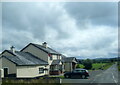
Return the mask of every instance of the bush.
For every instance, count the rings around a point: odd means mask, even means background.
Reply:
[[[89,70],[90,69],[92,68],[92,61],[89,59],[85,59],[87,60],[84,60],[83,64],[85,67],[84,68]]]
[[[76,68],[84,68],[84,65],[80,64],[77,64]]]

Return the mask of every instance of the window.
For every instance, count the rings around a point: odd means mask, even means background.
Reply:
[[[52,56],[50,56],[50,60],[52,60]]]
[[[51,58],[49,59],[52,60],[52,55],[50,54],[47,55]]]
[[[44,73],[44,68],[39,68],[39,74]]]
[[[76,70],[72,71],[76,73],[77,72],[83,72],[83,70]]]

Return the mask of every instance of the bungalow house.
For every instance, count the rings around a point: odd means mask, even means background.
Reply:
[[[48,65],[49,64],[45,61],[40,59],[28,52],[22,52],[16,51],[14,52],[10,50],[5,50],[2,54],[0,58],[0,63],[2,60],[2,65],[0,67],[2,70],[1,69],[2,74],[2,78],[6,77],[10,77],[25,78],[32,78],[46,75],[48,74],[46,70],[46,68]]]
[[[49,74],[52,75],[57,75],[63,73],[65,71],[70,71],[74,69],[75,69],[76,63],[77,63],[75,58],[67,58],[58,52],[54,50],[49,47],[48,47],[46,42],[42,43],[42,45],[31,43],[26,46],[20,51],[15,51],[13,47],[12,46],[11,50],[7,50],[3,51],[0,58],[0,62],[2,62],[2,66],[1,64],[0,68],[2,71],[4,75],[2,75],[4,78],[7,74],[7,76],[14,76],[18,78],[31,78],[40,76],[49,75]]]

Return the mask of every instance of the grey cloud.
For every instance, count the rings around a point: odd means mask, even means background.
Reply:
[[[33,33],[35,38],[41,39],[44,40],[45,36],[45,27],[47,26],[51,27],[55,30],[58,30],[59,34],[58,38],[63,38],[67,37],[67,34],[63,32],[63,31],[59,29],[59,19],[62,14],[61,9],[60,11],[54,8],[55,7],[49,7],[51,6],[47,3],[44,3],[44,5],[41,3],[37,5],[39,6],[35,6],[38,4],[36,3],[3,3],[3,29],[3,31],[5,27],[6,28],[12,27],[10,29],[14,30],[15,29],[27,31],[29,31]],[[49,28],[46,30],[50,30],[50,28]]]
[[[0,52],[2,52],[2,3],[0,3]]]
[[[117,3],[103,2],[78,2],[80,3],[76,2],[78,3],[74,2],[74,3],[72,2],[68,2],[70,3],[66,3],[65,7],[68,13],[69,12],[72,18],[73,16],[77,21],[78,25],[79,23],[81,27],[83,25],[85,24],[83,23],[87,21],[90,22],[95,25],[106,25],[113,26],[117,27],[117,20],[118,16],[117,18],[118,14],[117,12],[118,10],[117,5],[118,5]]]
[[[32,42],[41,44],[44,41],[48,42],[49,46],[58,51],[66,54],[69,56],[76,56],[80,55],[81,56],[91,57],[100,56],[102,55],[106,56],[116,51],[117,50],[112,48],[116,48],[114,44],[112,43],[117,43],[114,41],[117,41],[116,34],[116,27],[114,23],[116,23],[116,4],[114,5],[107,3],[72,3],[67,2],[65,3],[32,3],[28,3],[22,2],[24,3],[3,3],[3,15],[2,19],[3,27],[3,49],[8,49],[10,45],[15,45],[17,49],[21,49],[22,48],[29,43]],[[83,31],[82,28],[87,28]],[[101,25],[106,25],[102,27],[101,26]],[[110,9],[114,11],[111,12]],[[93,23],[89,23],[89,21],[91,22]]]

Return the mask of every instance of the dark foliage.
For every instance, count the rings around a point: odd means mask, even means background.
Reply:
[[[93,60],[87,59],[85,60],[84,60],[83,64],[85,67],[85,69],[91,69],[92,67],[92,61]]]

